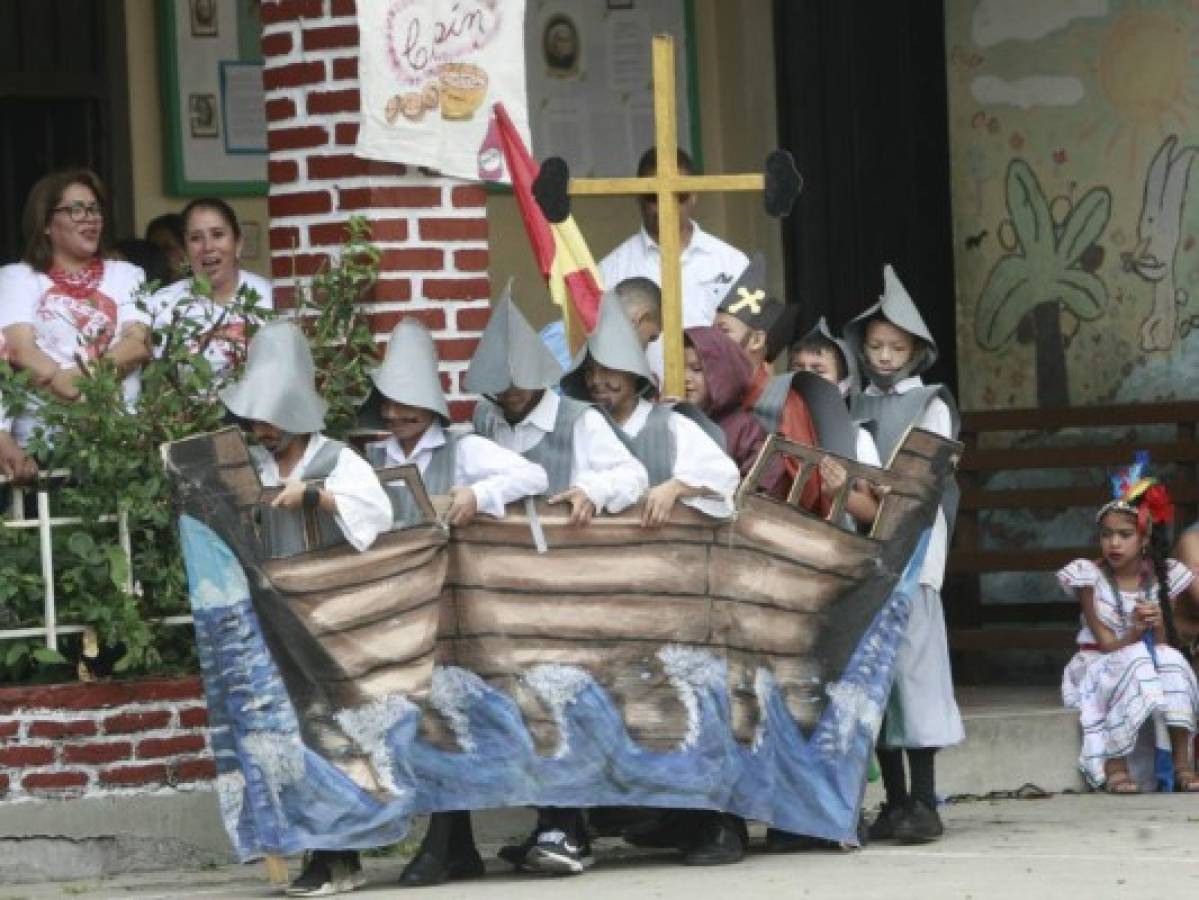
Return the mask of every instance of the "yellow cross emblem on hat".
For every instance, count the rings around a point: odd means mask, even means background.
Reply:
[[[765,292],[762,288],[752,292],[747,287],[738,287],[738,293],[739,299],[728,307],[728,312],[734,315],[749,306],[752,315],[759,315],[761,311],[761,302],[767,297]]]

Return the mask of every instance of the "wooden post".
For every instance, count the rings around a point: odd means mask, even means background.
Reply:
[[[285,885],[289,882],[287,862],[285,857],[277,855],[266,855],[263,860],[266,868],[268,881],[273,885]]]

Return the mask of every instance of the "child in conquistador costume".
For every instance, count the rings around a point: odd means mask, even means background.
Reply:
[[[941,594],[949,532],[956,510],[956,486],[946,491],[931,534],[919,580],[920,588],[913,596],[908,626],[897,652],[895,680],[876,748],[887,798],[870,831],[870,839],[918,843],[936,840],[944,831],[936,807],[934,759],[937,749],[962,742],[965,734],[953,690]],[[937,358],[936,344],[910,297],[889,264],[884,270],[884,291],[880,301],[848,324],[844,336],[861,363],[867,386],[852,400],[852,417],[869,425],[882,460],[887,464],[910,427],[916,426],[953,439],[957,435],[958,421],[953,398],[943,385],[925,385],[920,376]],[[910,771],[905,773],[904,754]]]

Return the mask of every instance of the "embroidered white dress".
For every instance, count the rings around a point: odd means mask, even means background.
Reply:
[[[1064,705],[1078,710],[1083,734],[1079,765],[1091,786],[1100,787],[1106,781],[1105,760],[1128,756],[1134,749],[1140,729],[1155,712],[1164,712],[1168,726],[1184,728],[1194,733],[1199,706],[1199,687],[1193,670],[1179,651],[1163,644],[1156,647],[1156,666],[1143,640],[1106,654],[1094,648],[1098,641],[1083,618],[1077,640],[1080,648],[1067,666],[1061,683]],[[1058,579],[1066,593],[1074,598],[1081,588],[1092,587],[1097,618],[1121,639],[1132,629],[1132,614],[1141,591],[1114,591],[1111,582],[1092,560],[1077,559],[1058,572]],[[1185,565],[1171,559],[1167,565],[1168,594],[1172,600],[1190,585],[1195,575]],[[1156,597],[1156,586],[1150,589],[1150,597]]]

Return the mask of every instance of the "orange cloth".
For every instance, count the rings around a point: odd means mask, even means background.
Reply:
[[[777,430],[787,439],[796,443],[815,448],[819,447],[816,430],[806,403],[798,393],[790,391]],[[802,492],[800,502],[804,508],[826,517],[831,509],[831,503],[825,501],[821,494],[821,485],[819,473],[813,472]],[[751,410],[774,374],[764,363],[758,370],[743,400],[743,409]],[[785,458],[786,475],[778,491],[772,493],[784,500],[799,472],[799,461],[793,458]]]

